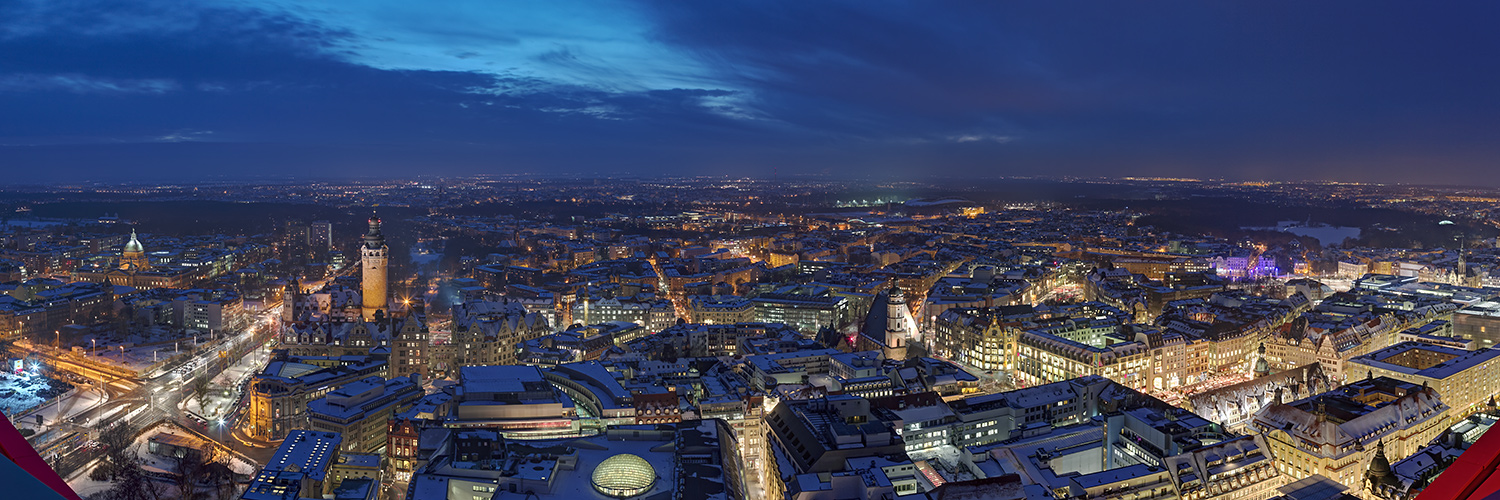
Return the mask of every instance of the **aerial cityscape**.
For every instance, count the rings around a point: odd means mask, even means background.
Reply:
[[[78,494],[121,499],[147,489],[169,498],[467,500],[471,498],[905,498],[1274,498],[1296,485],[1371,498],[1409,498],[1422,491],[1495,423],[1500,382],[1500,230],[1491,214],[1500,204],[1490,189],[1335,183],[1254,183],[1183,179],[1011,179],[968,185],[700,178],[563,179],[483,176],[358,182],[20,187],[5,192],[0,323],[9,360],[1,379],[5,415]]]
[[[1500,496],[1500,361],[1500,103],[1494,4],[1418,6],[1333,2],[1314,5],[868,2],[346,2],[0,1],[0,476],[9,497],[85,500],[1167,500],[1441,500]]]

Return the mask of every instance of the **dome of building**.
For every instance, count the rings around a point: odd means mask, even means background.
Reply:
[[[1400,488],[1402,482],[1395,476],[1389,460],[1384,453],[1383,440],[1377,443],[1376,451],[1367,469],[1366,478],[1369,489],[1379,497],[1385,498],[1381,490],[1388,488]]]
[[[642,494],[650,490],[656,481],[656,472],[648,462],[640,457],[632,454],[619,454],[604,460],[595,469],[592,475],[592,485],[597,491],[611,497],[626,498]]]
[[[126,243],[123,248],[123,252],[130,252],[143,253],[144,251],[142,244],[138,241],[137,236],[133,229],[131,235],[129,242]]]

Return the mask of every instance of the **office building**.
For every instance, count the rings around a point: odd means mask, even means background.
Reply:
[[[377,376],[373,376],[349,383],[308,403],[308,415],[311,430],[337,433],[343,437],[343,453],[375,453],[387,445],[387,424],[394,414],[403,411],[423,394],[420,386],[413,378],[398,378],[387,380]]]
[[[331,492],[329,477],[330,467],[338,461],[342,439],[338,434],[305,430],[294,430],[289,433],[266,465],[254,475],[250,484],[240,498],[244,500],[296,500],[300,498],[320,498]]]
[[[388,365],[384,360],[361,356],[319,357],[291,357],[282,352],[262,370],[251,377],[249,385],[248,433],[255,438],[273,441],[283,439],[293,430],[309,428],[308,403],[348,383],[372,376],[386,377]]]
[[[1276,402],[1264,408],[1253,417],[1251,425],[1266,440],[1279,471],[1296,481],[1319,474],[1357,491],[1362,489],[1366,471],[1377,450],[1383,447],[1385,455],[1394,460],[1405,458],[1425,446],[1446,429],[1448,407],[1435,389],[1387,377],[1361,379],[1331,391],[1286,403]]]

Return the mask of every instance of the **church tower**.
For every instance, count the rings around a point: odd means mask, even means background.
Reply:
[[[368,220],[369,228],[364,237],[364,243],[361,247],[362,287],[362,315],[366,321],[373,320],[376,311],[387,310],[387,267],[389,250],[381,230],[381,219],[373,216]]]
[[[120,269],[132,272],[137,272],[144,271],[149,268],[149,262],[146,256],[142,245],[138,240],[136,233],[132,230],[130,240],[124,245],[120,262]]]
[[[887,323],[885,344],[890,347],[904,347],[908,336],[905,320],[905,299],[903,291],[898,287],[894,287],[888,296],[887,305]]]
[[[912,323],[906,304],[906,299],[904,293],[900,287],[893,287],[887,295],[886,324],[884,339],[886,359],[903,360],[907,358],[908,342],[915,337],[916,333],[911,327]]]

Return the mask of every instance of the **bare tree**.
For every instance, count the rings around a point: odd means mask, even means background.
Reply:
[[[204,476],[208,482],[214,486],[214,499],[219,500],[232,500],[238,492],[235,480],[235,474],[229,462],[230,458],[227,454],[219,454],[215,460],[204,465]]]
[[[139,457],[132,451],[127,451],[122,453],[113,454],[120,462],[115,463],[116,472],[110,489],[90,496],[90,500],[162,500],[166,492],[166,486],[149,476],[142,467]]]
[[[125,426],[117,424],[104,430],[100,435],[98,440],[105,449],[104,461],[100,463],[94,475],[110,478],[118,477],[124,468],[136,459],[133,452],[130,448],[133,443],[133,435]]]
[[[209,379],[205,376],[203,377],[199,377],[192,385],[193,396],[199,404],[199,414],[206,418],[209,416],[204,413],[204,400],[209,391]]]
[[[195,494],[195,488],[205,471],[205,464],[201,455],[195,450],[187,450],[177,461],[177,474],[175,482],[181,500],[191,500]]]

